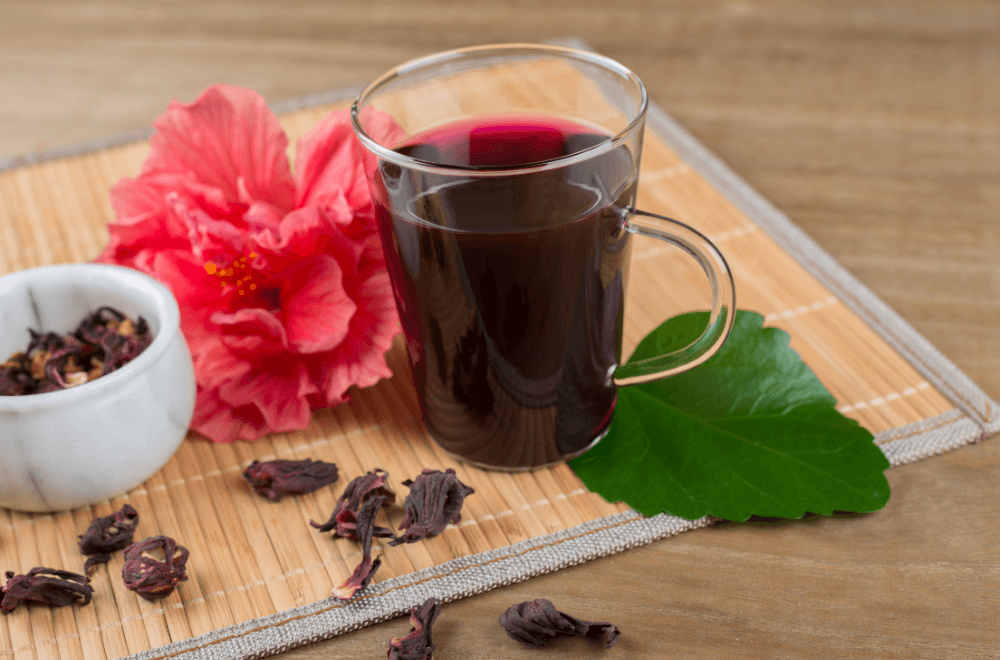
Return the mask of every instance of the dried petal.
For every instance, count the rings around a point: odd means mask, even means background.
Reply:
[[[610,623],[583,621],[557,610],[549,600],[541,598],[533,601],[528,601],[511,606],[500,617],[499,622],[511,638],[536,647],[542,647],[550,640],[558,636],[584,636],[597,639],[606,635],[606,648],[610,649],[617,641],[620,635],[618,627]]]
[[[126,587],[136,592],[145,599],[150,601],[165,598],[173,592],[177,584],[188,579],[185,573],[185,567],[189,554],[188,549],[178,545],[172,538],[165,536],[155,536],[133,544],[124,550],[125,564],[121,573]],[[163,555],[162,559],[152,553],[159,553]]]
[[[311,492],[338,480],[338,470],[335,464],[309,459],[299,461],[289,460],[275,460],[261,463],[255,460],[245,471],[243,475],[257,494],[268,497],[271,501],[278,501],[286,494],[299,494]]]
[[[6,363],[0,366],[0,396],[12,396],[30,394],[34,381],[30,368],[30,363],[26,353],[16,353],[10,357]]]
[[[365,475],[357,477],[350,482],[338,500],[333,513],[327,522],[322,525],[310,521],[311,525],[322,532],[333,531],[334,535],[346,538],[357,538],[356,528],[359,511],[363,503],[373,496],[380,495],[384,497],[384,505],[389,506],[395,502],[395,493],[387,486],[388,472],[377,468]],[[375,525],[373,536],[396,538],[391,529]]]
[[[136,330],[135,326],[131,320],[126,318],[115,328],[116,332],[120,335],[128,337],[134,335]]]
[[[110,553],[128,547],[133,541],[133,536],[139,521],[139,514],[130,504],[124,504],[121,509],[110,515],[97,518],[91,522],[86,532],[78,537],[78,544],[83,555],[92,556],[85,562],[85,574],[89,574],[90,569],[96,564],[110,561]]]
[[[45,369],[51,353],[47,351],[38,351],[33,354],[31,362],[31,371],[33,378],[40,379],[45,377]]]
[[[454,469],[448,468],[444,472],[426,469],[414,480],[407,480],[402,483],[410,487],[410,491],[404,501],[405,516],[400,525],[400,529],[406,530],[404,535],[390,542],[390,546],[415,542],[425,537],[441,533],[449,523],[458,523],[461,519],[461,510],[465,497],[476,492],[458,480]]]
[[[376,515],[381,508],[385,497],[381,495],[377,495],[368,499],[362,506],[358,516],[356,529],[358,538],[362,545],[363,558],[346,582],[333,590],[334,597],[347,601],[352,599],[358,591],[366,587],[381,564],[381,557],[377,558],[373,561],[371,555],[371,549]]]
[[[17,575],[12,571],[6,571],[7,584],[0,592],[3,596],[0,607],[11,612],[22,602],[32,601],[54,607],[69,605],[79,601],[81,605],[87,605],[91,600],[93,589],[89,584],[89,577],[68,571],[39,567],[31,569],[26,575]]]
[[[152,338],[146,321],[141,317],[134,323],[122,313],[109,307],[102,307],[84,318],[73,333],[64,335],[51,332],[42,333],[29,329],[30,339],[26,352],[16,354],[0,367],[0,395],[20,395],[49,392],[83,384],[119,368],[136,357],[151,344]],[[126,336],[118,332],[122,329],[131,333]]]
[[[430,597],[421,606],[412,608],[410,619],[412,630],[404,637],[393,638],[389,643],[388,660],[432,660],[432,654],[436,647],[431,642],[433,624],[441,611],[441,603],[436,597]]]

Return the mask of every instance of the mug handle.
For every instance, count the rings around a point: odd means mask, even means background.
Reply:
[[[646,383],[686,371],[706,361],[719,350],[731,331],[735,318],[735,291],[732,273],[723,255],[707,237],[685,224],[667,217],[631,208],[622,210],[623,229],[634,234],[659,239],[675,245],[691,255],[702,267],[710,282],[713,300],[708,326],[700,337],[686,347],[661,355],[618,366],[612,374],[614,386],[625,386]]]

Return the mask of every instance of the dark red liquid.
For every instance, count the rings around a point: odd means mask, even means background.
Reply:
[[[635,170],[628,150],[617,147],[574,164],[545,171],[487,177],[434,174],[383,162],[375,195],[377,213],[426,426],[444,448],[456,456],[485,465],[514,468],[544,465],[585,450],[609,425],[616,395],[608,374],[620,357],[623,298],[630,243],[620,225],[620,209],[634,204]],[[538,118],[454,123],[411,141],[396,151],[426,162],[493,171],[559,158],[605,142],[609,138],[572,123]]]

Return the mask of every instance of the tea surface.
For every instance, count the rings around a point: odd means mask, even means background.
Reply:
[[[482,465],[513,468],[546,465],[585,450],[609,426],[616,396],[609,375],[620,356],[624,287],[629,257],[629,234],[620,229],[620,210],[634,203],[635,182],[631,156],[624,148],[609,150],[574,164],[536,172],[482,176],[481,172],[552,160],[598,145],[609,137],[563,120],[521,117],[451,124],[408,141],[396,151],[425,162],[469,169],[468,177],[403,169],[396,178],[386,177],[386,194],[377,196],[376,208],[427,430],[453,455]]]

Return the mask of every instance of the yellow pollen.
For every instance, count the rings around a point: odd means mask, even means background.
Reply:
[[[217,270],[217,266],[215,264],[211,263],[207,263],[203,266],[208,274],[215,274]]]
[[[250,290],[255,290],[256,288],[256,284],[250,284]]]
[[[242,289],[240,290],[239,291],[239,295],[245,295],[245,293]]]

